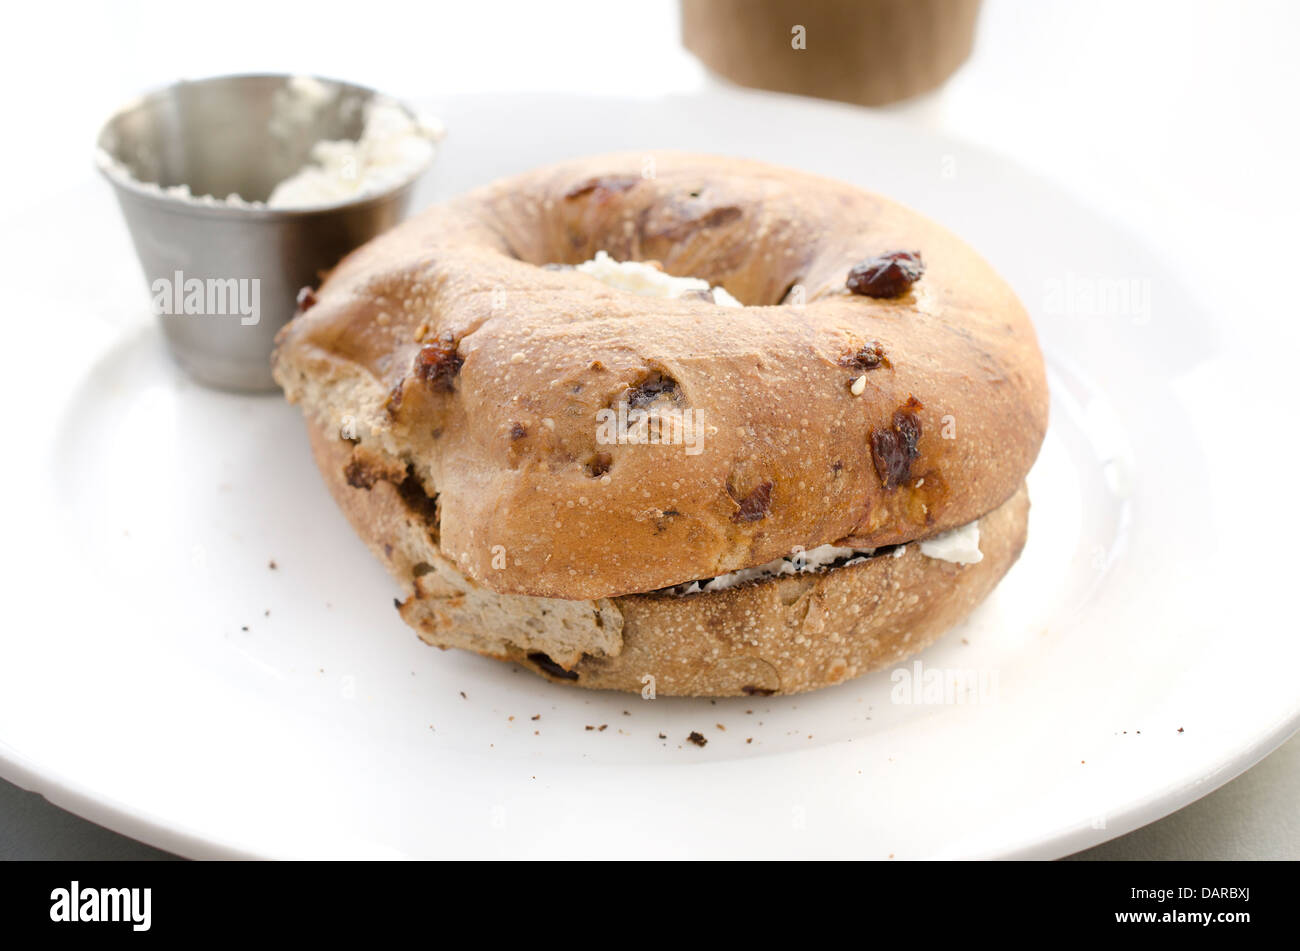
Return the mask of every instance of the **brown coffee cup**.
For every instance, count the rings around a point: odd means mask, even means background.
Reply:
[[[970,53],[981,0],[681,0],[683,44],[713,72],[739,85],[867,105],[881,105],[906,99],[937,88],[966,60]]]

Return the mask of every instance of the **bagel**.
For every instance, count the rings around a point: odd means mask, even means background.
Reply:
[[[425,640],[521,663],[559,683],[692,696],[798,692],[857,676],[918,650],[970,612],[1008,570],[1025,542],[1028,503],[1023,484],[1046,430],[1048,388],[1032,325],[1010,287],[966,244],[910,210],[850,185],[751,161],[675,153],[606,155],[567,162],[499,182],[423,213],[345,257],[280,334],[272,367],[288,398],[303,407],[317,464],[352,525],[404,587],[401,615]],[[674,296],[646,297],[600,279],[595,263],[655,261]],[[978,533],[973,558],[932,557],[961,533]],[[621,265],[639,286],[654,277],[644,265]],[[803,564],[800,553],[828,553],[826,563]],[[648,420],[663,439],[644,439]]]

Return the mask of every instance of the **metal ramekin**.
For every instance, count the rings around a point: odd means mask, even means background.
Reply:
[[[288,95],[289,75],[239,75],[175,83],[126,105],[108,120],[99,134],[100,167],[117,194],[171,353],[191,376],[204,384],[237,391],[274,390],[269,363],[275,332],[294,315],[298,290],[317,283],[346,253],[400,221],[408,209],[412,191],[428,165],[384,191],[309,209],[278,209],[181,198],[167,192],[167,187],[185,185],[196,195],[266,200],[275,184],[304,167],[314,143],[326,139],[356,139],[362,131],[364,104],[378,94],[371,89],[331,80],[318,81],[338,91],[326,107],[287,123],[276,99]],[[204,305],[216,303],[217,313],[174,313],[185,300],[185,287],[207,289]],[[248,304],[256,288],[256,315]]]

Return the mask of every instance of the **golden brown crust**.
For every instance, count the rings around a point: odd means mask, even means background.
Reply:
[[[878,670],[924,649],[968,615],[988,595],[1019,556],[1026,539],[1028,496],[1023,486],[1012,498],[980,520],[982,562],[968,566],[924,557],[916,544],[907,545],[898,558],[891,551],[855,565],[755,582],[724,590],[685,596],[667,594],[633,595],[612,600],[622,617],[622,648],[617,656],[586,655],[570,668],[576,686],[637,692],[652,683],[657,694],[711,696],[790,694],[826,687]],[[554,680],[556,675],[527,651],[514,648],[504,656]]]
[[[356,529],[407,592],[399,612],[430,645],[470,649],[498,659],[514,661],[557,682],[582,687],[640,692],[651,686],[657,695],[719,696],[802,692],[834,684],[886,666],[924,648],[974,610],[1009,569],[1024,546],[1029,504],[1024,487],[980,521],[982,562],[964,566],[922,556],[916,543],[853,565],[746,584],[721,591],[681,596],[659,593],[589,601],[566,601],[497,594],[464,579],[440,553],[424,501],[389,480],[348,480],[359,452],[318,423],[309,425],[314,453],[331,493]]]
[[[491,186],[418,217],[347,257],[319,290],[316,304],[282,332],[275,373],[290,397],[332,428],[352,422],[379,469],[407,469],[437,501],[441,550],[460,574],[496,592],[583,601],[646,591],[768,561],[794,550],[852,538],[860,546],[889,545],[957,527],[997,508],[1019,488],[1045,433],[1047,395],[1041,358],[1027,315],[1007,285],[962,241],[905,208],[843,183],[747,161],[669,153],[600,156],[553,166]],[[698,411],[707,425],[702,452],[688,455],[681,445],[604,445],[597,442],[596,415],[653,375],[673,381],[678,405]],[[658,259],[670,273],[706,278],[753,306],[737,311],[699,301],[646,299],[614,290],[581,273],[541,270],[539,264],[588,260],[598,249],[622,259]],[[891,250],[920,250],[928,270],[912,292],[894,301],[846,294],[844,275],[857,260]],[[887,485],[872,455],[872,436],[897,429],[899,412],[913,414],[921,432],[906,481]],[[865,392],[855,397],[849,383],[863,372],[840,364],[872,341],[881,344],[889,364],[866,372]],[[803,286],[806,304],[796,307],[794,285]]]

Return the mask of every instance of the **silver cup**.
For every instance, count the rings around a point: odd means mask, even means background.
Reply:
[[[357,139],[362,131],[364,106],[377,93],[355,85],[319,79],[336,93],[316,109],[285,110],[285,96],[292,94],[288,75],[244,75],[180,82],[128,104],[107,121],[99,136],[100,166],[115,191],[148,282],[171,353],[188,374],[204,384],[236,391],[275,390],[268,363],[276,331],[294,315],[299,289],[313,285],[348,252],[400,221],[407,211],[414,186],[428,166],[386,190],[342,202],[305,209],[272,208],[180,198],[167,189],[184,184],[195,196],[236,194],[249,202],[266,201],[275,185],[307,165],[313,145],[322,140]]]

